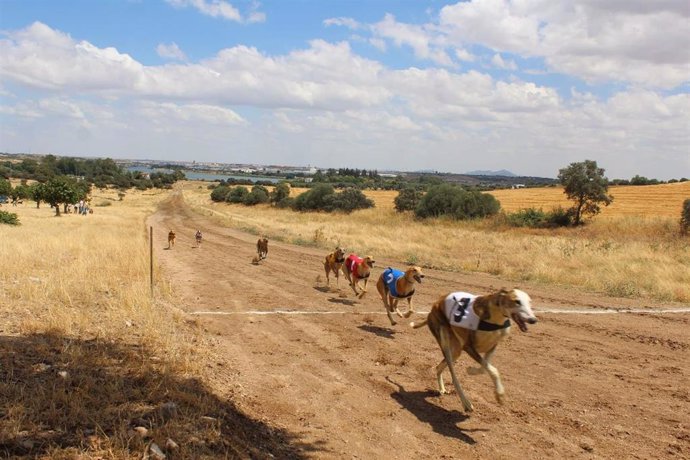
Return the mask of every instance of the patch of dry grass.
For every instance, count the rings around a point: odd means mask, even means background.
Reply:
[[[269,452],[299,457],[289,445],[289,435],[247,418],[234,405],[209,389],[203,367],[214,357],[212,343],[184,321],[182,314],[170,308],[171,290],[156,269],[156,302],[150,296],[147,228],[144,219],[168,193],[160,191],[130,192],[119,202],[115,191],[94,191],[93,203],[112,203],[87,216],[67,215],[58,218],[46,205],[37,210],[32,203],[10,209],[20,215],[21,227],[0,226],[0,347],[0,458],[145,458],[154,443],[175,458],[260,457]],[[178,446],[165,445],[169,438]],[[145,435],[133,430],[146,428]]]
[[[643,203],[644,196],[663,196],[662,190],[647,187],[633,194],[638,187],[623,187],[630,193],[616,198],[624,209],[638,209],[644,214],[635,216],[622,213],[616,217],[608,216],[609,208],[585,227],[549,230],[511,229],[500,224],[500,219],[480,221],[457,222],[440,219],[417,221],[409,214],[395,213],[391,201],[397,195],[393,192],[368,191],[367,195],[375,200],[377,208],[355,212],[350,215],[317,213],[300,213],[263,206],[249,207],[210,202],[208,190],[200,191],[187,184],[184,197],[196,209],[211,215],[223,224],[280,240],[330,249],[338,244],[355,252],[396,259],[401,262],[456,271],[488,272],[515,281],[531,280],[547,284],[564,284],[616,296],[634,297],[686,302],[690,300],[690,240],[678,236],[678,217],[665,217],[665,211],[659,212],[654,197]],[[688,185],[668,184],[674,197],[684,194]],[[516,209],[533,206],[536,200],[518,206],[515,200]],[[556,189],[539,189],[547,196]],[[635,203],[627,203],[623,196],[629,196]],[[522,193],[525,189],[506,191]],[[677,212],[680,216],[680,203]]]

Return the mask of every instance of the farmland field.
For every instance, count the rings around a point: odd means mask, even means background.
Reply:
[[[152,442],[165,447],[168,438],[179,444],[176,458],[668,458],[684,458],[690,451],[690,398],[687,391],[688,366],[688,242],[677,237],[677,216],[600,216],[586,227],[552,232],[505,229],[493,223],[420,222],[382,206],[350,215],[302,214],[277,209],[212,203],[204,183],[185,182],[170,193],[128,193],[121,203],[114,192],[96,192],[94,215],[53,217],[52,210],[26,205],[16,208],[22,227],[0,227],[0,258],[13,261],[0,269],[0,456],[23,458],[143,458]],[[531,295],[540,321],[525,334],[515,330],[499,348],[494,361],[507,389],[507,405],[497,405],[488,375],[469,376],[465,356],[456,370],[476,411],[465,415],[455,393],[439,396],[432,367],[442,358],[427,328],[412,331],[404,322],[390,326],[373,284],[384,266],[402,267],[407,262],[423,263],[426,276],[412,300],[418,311],[425,311],[440,295],[455,289],[481,293],[517,283]],[[366,297],[356,300],[341,276],[339,288],[325,285],[322,259],[338,241],[356,252],[371,252],[377,260]],[[153,226],[155,299],[149,297],[147,254],[148,225]],[[268,259],[253,266],[257,233],[270,237]],[[177,232],[177,245],[167,250],[166,234],[171,228]],[[141,440],[132,428],[145,425],[149,433]],[[193,240],[197,228],[205,233],[201,248]],[[375,192],[377,202],[396,196]],[[615,313],[634,308],[638,313]]]

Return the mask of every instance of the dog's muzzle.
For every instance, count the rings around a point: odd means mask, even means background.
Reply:
[[[538,320],[533,317],[525,319],[521,318],[523,317],[518,313],[512,313],[511,318],[518,326],[521,332],[527,332],[528,329],[526,323],[532,324],[536,324]]]

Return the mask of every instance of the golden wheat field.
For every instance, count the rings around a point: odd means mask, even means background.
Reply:
[[[205,346],[191,327],[184,327],[182,315],[170,307],[170,287],[156,267],[154,272],[156,301],[152,301],[149,279],[149,248],[145,221],[169,191],[128,192],[123,201],[118,201],[116,191],[95,190],[92,196],[93,215],[63,214],[60,218],[44,203],[39,210],[32,201],[16,207],[5,205],[1,209],[18,214],[21,226],[0,225],[0,345],[0,454],[15,458],[37,458],[35,452],[44,452],[43,458],[141,458],[145,441],[131,434],[131,428],[175,394],[189,402],[186,412],[161,436],[184,433],[205,437],[207,430],[197,418],[223,406],[214,395],[188,383],[188,375],[199,375],[202,360],[197,356],[192,359],[192,349]],[[193,457],[201,451],[183,450],[183,456]]]
[[[600,217],[608,218],[613,217],[630,216],[653,217],[657,216],[662,217],[680,218],[681,207],[684,200],[690,198],[690,181],[678,183],[642,186],[613,186],[609,188],[609,193],[614,199],[612,204],[604,208]],[[533,188],[498,190],[490,192],[500,201],[502,209],[508,212],[512,212],[526,208],[541,208],[546,211],[558,206],[567,207],[571,205],[561,187],[546,187],[544,188]]]
[[[261,205],[253,207],[210,202],[208,190],[190,182],[183,185],[185,198],[197,211],[211,215],[223,224],[278,240],[330,249],[337,245],[345,246],[348,250],[401,260],[401,262],[455,271],[486,272],[516,281],[526,280],[578,287],[615,296],[648,298],[685,302],[690,301],[690,240],[678,235],[681,202],[690,194],[690,183],[637,187],[614,188],[619,213],[612,216],[613,206],[607,208],[586,226],[553,230],[516,229],[507,227],[498,219],[458,222],[441,219],[418,221],[409,214],[395,213],[392,202],[397,193],[388,191],[366,191],[376,204],[374,209],[357,211],[349,215],[317,213],[296,213]],[[503,190],[498,197],[510,210],[532,206],[548,208],[553,204],[561,203],[558,188]]]

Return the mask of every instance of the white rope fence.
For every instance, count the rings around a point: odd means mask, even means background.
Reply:
[[[668,314],[685,314],[690,313],[690,307],[682,307],[678,308],[666,308],[652,309],[630,308],[566,309],[551,308],[537,309],[533,309],[535,314],[571,314],[594,315],[617,314],[647,314],[651,315]],[[383,310],[375,311],[360,311],[356,310],[346,311],[317,311],[295,310],[250,310],[246,311],[193,311],[188,314],[195,315],[223,316],[230,315],[296,315],[342,315],[346,314],[351,315],[353,314],[382,315],[387,313]],[[416,311],[417,314],[428,314],[428,311]]]

